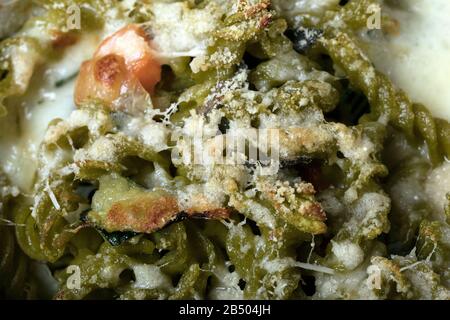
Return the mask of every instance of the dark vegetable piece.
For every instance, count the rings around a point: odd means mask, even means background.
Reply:
[[[134,232],[121,232],[119,231],[110,233],[102,229],[97,229],[101,236],[113,246],[118,246],[122,244],[124,242],[138,235],[138,233]]]
[[[323,35],[323,31],[319,29],[305,28],[300,28],[293,30],[288,30],[287,33],[288,38],[290,38],[293,43],[294,48],[297,52],[302,54],[304,53],[315,44],[318,39]]]

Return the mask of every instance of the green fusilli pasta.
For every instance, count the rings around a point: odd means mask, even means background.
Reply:
[[[114,65],[100,69],[96,55],[107,47],[104,43],[80,69],[76,93],[82,81],[94,81],[87,100],[79,101],[68,118],[52,120],[40,145],[32,191],[17,190],[0,174],[0,271],[13,275],[0,283],[5,297],[35,297],[35,280],[28,274],[33,260],[45,264],[58,284],[54,299],[448,299],[448,232],[449,207],[435,214],[425,195],[408,193],[405,185],[422,192],[431,171],[441,167],[450,156],[450,124],[445,120],[435,119],[425,106],[414,102],[376,69],[364,51],[357,33],[366,28],[369,7],[381,1],[324,1],[316,12],[300,2],[264,1],[170,1],[116,3],[112,1],[41,1],[35,3],[45,14],[29,19],[20,32],[0,43],[0,115],[13,111],[30,89],[30,79],[65,54],[65,48],[55,48],[55,39],[37,39],[31,31],[53,31],[65,37],[83,37],[83,32],[103,38],[112,27],[104,17],[111,17],[120,26],[128,26],[145,34],[138,43],[162,40],[178,49],[168,53],[156,45],[146,49],[162,56],[161,76],[152,90],[143,87],[139,72],[122,74],[127,67],[121,48],[105,56],[114,59]],[[170,43],[171,30],[157,28],[170,23],[155,16],[168,10],[181,13],[179,22],[198,47],[182,47],[186,43]],[[81,31],[67,30],[65,21],[67,6],[79,5],[85,25]],[[240,163],[210,162],[216,154],[221,159],[231,155],[222,141],[243,140],[245,152],[232,150],[231,156]],[[369,286],[371,266],[379,269],[382,289]],[[33,59],[29,67],[21,69],[16,54],[27,51]],[[256,131],[276,135],[277,145],[264,145]],[[114,90],[117,73],[122,76],[117,100],[101,99]],[[276,154],[276,170],[271,172],[266,158]],[[188,30],[183,19],[192,15],[195,30]],[[256,145],[259,158],[255,160],[245,153]],[[194,162],[197,150],[207,163]],[[382,18],[384,28],[392,23],[389,17]],[[198,18],[211,19],[197,28]],[[401,145],[400,156],[389,151]],[[100,80],[109,86],[95,87]],[[427,291],[417,278],[423,277]],[[93,71],[92,79],[83,76]]]

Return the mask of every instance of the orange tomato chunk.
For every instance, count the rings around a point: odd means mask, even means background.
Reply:
[[[152,94],[156,85],[161,79],[161,63],[157,56],[157,51],[153,47],[151,40],[141,27],[135,24],[126,26],[104,40],[99,46],[91,60],[84,62],[80,70],[75,89],[75,103],[78,105],[87,100],[92,99],[99,99],[110,104],[129,88],[133,88],[137,85],[145,89],[148,93]]]

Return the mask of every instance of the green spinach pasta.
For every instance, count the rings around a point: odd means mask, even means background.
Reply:
[[[399,23],[389,9],[393,1],[363,0],[338,1],[250,0],[121,1],[41,0],[12,2],[0,10],[0,20],[9,22],[5,9],[21,18],[0,28],[0,154],[0,294],[1,298],[113,299],[450,299],[450,268],[450,124],[413,99],[371,61],[371,39],[394,37]],[[379,28],[369,28],[369,22],[376,18],[380,8]]]

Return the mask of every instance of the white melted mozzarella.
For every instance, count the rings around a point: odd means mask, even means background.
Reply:
[[[143,264],[141,265],[137,265],[133,267],[134,275],[135,273],[136,280],[133,287],[140,289],[158,289],[156,288],[172,290],[171,279],[161,271],[159,267],[152,265],[147,265]]]
[[[156,2],[152,4],[153,19],[151,22],[151,31],[154,36],[154,41],[158,48],[163,59],[169,59],[179,57],[195,57],[204,54],[210,42],[211,36],[217,25],[220,18],[221,8],[212,2],[206,9],[190,9],[186,2],[162,3]]]
[[[55,118],[66,119],[74,109],[73,92],[75,81],[74,77],[83,61],[90,58],[98,44],[99,38],[93,35],[86,35],[75,45],[67,49],[62,59],[45,65],[36,70],[26,94],[22,97],[8,102],[8,115],[0,120],[1,129],[0,134],[0,166],[8,176],[12,183],[25,192],[29,192],[32,185],[37,165],[37,154],[47,128],[50,122]],[[62,85],[56,86],[57,82],[66,80]]]
[[[369,56],[379,70],[388,75],[393,82],[407,93],[414,102],[422,103],[437,117],[450,121],[450,0],[400,0],[395,2],[395,6],[386,6],[384,13],[396,19],[400,27],[399,34],[369,42]],[[450,190],[450,163],[446,163],[430,172],[425,185],[425,194],[433,207],[434,217],[439,220],[444,218],[444,206],[446,202],[446,195]]]
[[[444,210],[447,203],[446,195],[450,192],[450,163],[448,162],[435,169],[430,173],[425,184],[425,191],[430,201],[433,206],[433,217],[437,220],[445,220]]]
[[[24,112],[10,113],[7,118],[3,119],[2,123],[11,121],[18,120],[18,128],[11,128],[7,134],[3,134],[0,138],[0,148],[2,152],[0,155],[0,159],[3,169],[10,179],[12,183],[16,185],[23,191],[29,191],[32,184],[37,164],[37,154],[46,129],[50,121],[56,118],[66,118],[70,113],[73,107],[72,97],[73,81],[54,91],[43,92],[43,101],[34,105],[26,105]]]
[[[396,85],[406,91],[413,101],[424,103],[435,116],[450,121],[450,0],[401,0],[396,2],[396,7],[385,7],[384,13],[398,20],[400,27],[399,34],[373,41],[370,46],[369,55],[377,68],[389,76]]]

